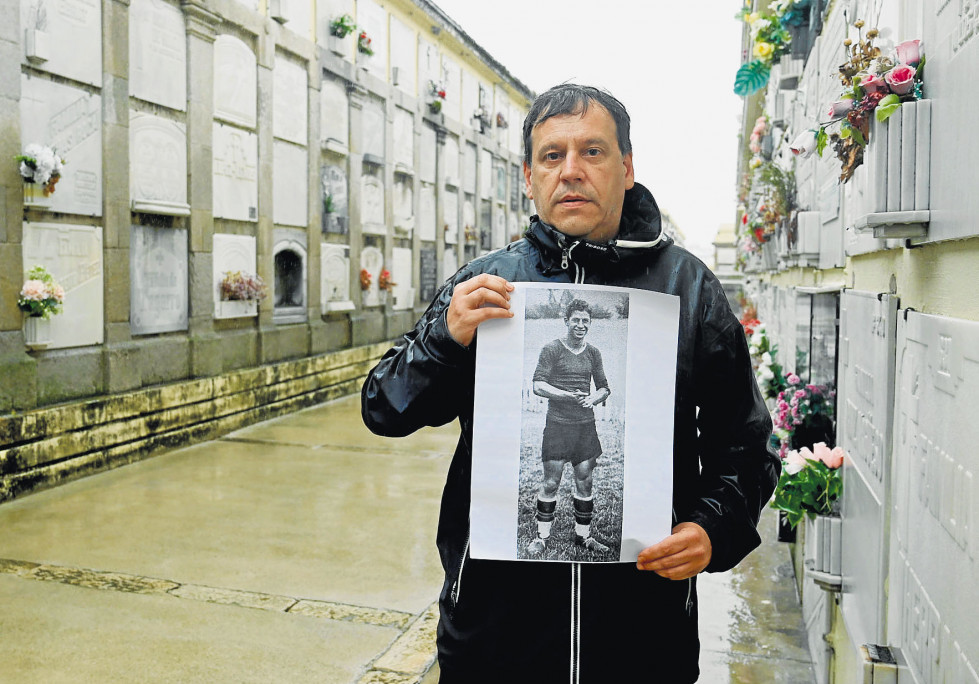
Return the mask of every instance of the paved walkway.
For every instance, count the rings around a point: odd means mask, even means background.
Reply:
[[[434,540],[439,498],[457,432],[450,426],[399,440],[378,439],[361,426],[358,398],[350,397],[238,431],[222,439],[190,447],[0,505],[0,682],[304,682],[378,684],[435,684],[438,666],[433,667],[437,593],[442,580]],[[702,683],[810,683],[812,678],[787,550],[770,540],[735,572],[701,579]],[[767,515],[763,532],[774,532],[771,517]]]

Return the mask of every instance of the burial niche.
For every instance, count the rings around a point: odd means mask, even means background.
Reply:
[[[275,245],[273,258],[274,266],[274,303],[273,318],[276,323],[302,322],[306,320],[306,248],[297,240],[282,240]]]

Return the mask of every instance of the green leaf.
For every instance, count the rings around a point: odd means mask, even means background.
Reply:
[[[853,128],[847,124],[841,125],[839,134],[840,138],[845,140],[851,137]]]
[[[770,75],[770,66],[759,60],[754,60],[741,66],[736,75],[734,87],[734,92],[738,95],[744,97],[759,90],[767,85]]]
[[[824,151],[828,143],[828,137],[825,131],[825,127],[820,127],[817,134],[816,149],[818,156],[822,157]]]
[[[900,108],[901,104],[900,98],[895,94],[892,93],[884,97],[880,102],[875,111],[875,117],[879,123],[883,123]]]
[[[851,128],[852,137],[857,144],[861,146],[866,146],[867,142],[860,130],[856,128]]]

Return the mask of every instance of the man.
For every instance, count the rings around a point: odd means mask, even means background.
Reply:
[[[555,515],[558,492],[566,463],[570,463],[574,472],[575,490],[573,501],[575,524],[574,543],[588,550],[601,553],[609,552],[609,547],[592,537],[590,529],[594,504],[592,494],[593,471],[603,450],[596,429],[593,407],[605,401],[610,394],[600,351],[585,341],[591,322],[591,310],[587,302],[576,298],[567,305],[564,317],[567,333],[566,337],[554,340],[543,347],[533,378],[533,393],[549,399],[541,451],[543,480],[536,503],[537,537],[528,544],[528,554],[539,555],[546,549]],[[591,392],[593,377],[596,390]]]
[[[772,422],[755,382],[744,334],[717,280],[700,261],[662,235],[659,210],[651,194],[634,180],[628,115],[618,99],[594,88],[564,83],[537,97],[523,125],[526,188],[538,209],[523,240],[466,264],[442,289],[414,329],[383,357],[364,383],[361,406],[365,422],[375,433],[400,437],[426,425],[442,425],[458,417],[462,430],[443,494],[437,542],[445,572],[437,639],[442,682],[615,682],[630,679],[681,684],[697,681],[699,673],[695,576],[702,571],[724,571],[734,566],[759,543],[756,522],[776,483],[779,459],[768,448]],[[478,326],[486,320],[510,317],[509,294],[518,281],[576,282],[640,288],[679,296],[680,311],[674,421],[673,534],[640,552],[636,565],[615,563],[578,564],[492,561],[468,558],[475,338]]]

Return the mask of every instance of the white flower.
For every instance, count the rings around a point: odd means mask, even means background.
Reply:
[[[762,382],[766,382],[774,379],[774,374],[770,367],[765,365],[759,367],[758,373],[758,377]]]
[[[771,26],[771,21],[763,18],[759,18],[751,24],[751,35],[753,40],[757,38],[758,34],[763,30]]]
[[[816,150],[818,132],[814,129],[809,129],[798,135],[790,146],[792,153],[803,158],[809,158]]]
[[[767,366],[771,366],[773,362],[772,356],[771,356],[770,352],[764,352],[762,355],[762,363]]]

